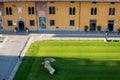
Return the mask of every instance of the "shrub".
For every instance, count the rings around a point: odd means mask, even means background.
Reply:
[[[18,31],[18,27],[15,27],[15,30]]]
[[[25,26],[25,30],[28,30],[27,26],[26,28]]]
[[[120,27],[117,29],[118,33],[119,35],[120,33]]]
[[[99,31],[101,31],[101,27],[102,28],[99,24],[97,27],[98,32]]]
[[[84,30],[86,33],[88,31],[88,27],[89,26],[85,25]]]

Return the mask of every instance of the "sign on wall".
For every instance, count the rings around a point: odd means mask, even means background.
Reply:
[[[45,16],[45,14],[46,16],[45,11],[38,11],[38,16]]]
[[[18,13],[22,13],[22,7],[18,6],[17,9],[18,7]]]

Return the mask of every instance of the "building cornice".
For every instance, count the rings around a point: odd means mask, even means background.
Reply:
[[[75,1],[88,2],[120,2],[120,0],[0,0],[0,2],[14,2],[18,1],[16,2],[29,1],[37,1],[35,2],[40,1]]]

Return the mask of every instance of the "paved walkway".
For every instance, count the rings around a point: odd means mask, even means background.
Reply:
[[[94,34],[92,35],[92,34],[83,34],[82,36],[80,34],[41,34],[41,35],[40,34],[31,34],[31,37],[33,37],[32,42],[34,42],[34,41],[38,41],[38,40],[104,40],[104,35],[103,34],[98,34],[98,35],[97,34]],[[119,35],[116,37],[116,35],[108,37],[108,39],[112,39],[112,40],[120,40],[120,38]],[[86,35],[86,36],[83,36],[83,35]],[[96,35],[96,36],[93,36],[93,35]],[[100,36],[99,38],[98,36]],[[113,35],[113,34],[110,34]],[[89,35],[89,36],[88,36]],[[100,35],[101,35],[101,36]]]
[[[28,36],[23,36],[25,35],[20,36],[19,34],[19,36],[13,35],[15,36],[13,36],[9,35],[5,37],[8,37],[4,43],[3,44],[1,48],[0,49],[0,80],[4,80],[2,79],[8,80],[9,77],[13,69],[18,61],[18,55],[20,55],[20,54],[23,49],[26,42],[28,38]]]
[[[31,31],[27,33],[25,32],[16,32],[16,33],[11,31],[7,32],[9,31],[4,31],[2,32],[1,30],[0,34],[6,34],[11,35],[9,34],[13,35],[17,35],[15,34],[19,35],[23,35],[34,34],[54,34],[58,35],[61,34],[65,35],[66,34],[71,34],[69,35],[74,34],[72,35],[76,34],[74,35],[79,34],[79,36],[84,37],[90,37],[88,36],[95,37],[103,37],[105,33],[105,31],[97,32],[99,31],[90,31],[86,32],[77,30],[39,30],[41,31],[36,32],[38,31]],[[109,36],[113,36],[111,37],[115,36],[113,37],[119,37],[120,35],[117,34],[117,32],[109,32]]]

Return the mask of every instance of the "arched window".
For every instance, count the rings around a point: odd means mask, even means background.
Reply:
[[[94,13],[96,16],[97,12],[97,8],[94,8]]]
[[[55,14],[55,7],[49,7],[49,14]]]
[[[33,13],[34,15],[34,7],[28,7],[28,14],[32,15]]]
[[[32,14],[34,14],[34,7],[32,7]]]
[[[51,14],[51,7],[49,7],[49,14]]]
[[[6,15],[12,15],[12,8],[10,7],[6,7]]]
[[[55,14],[55,7],[52,8],[53,14]]]
[[[9,13],[8,7],[6,7],[6,15],[10,14]]]
[[[76,11],[74,7],[72,9],[70,6],[69,11],[70,16],[71,15],[75,15],[75,11]]]
[[[31,9],[32,8],[28,7],[28,14],[31,14]]]
[[[109,15],[115,15],[115,8],[109,8]]]
[[[96,15],[97,13],[97,8],[91,8],[91,15]]]
[[[12,15],[12,8],[10,6],[9,11],[10,15]]]
[[[73,8],[73,15],[75,15],[75,8]]]

